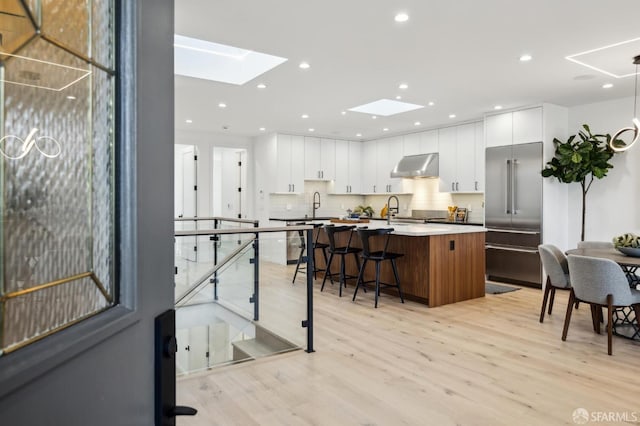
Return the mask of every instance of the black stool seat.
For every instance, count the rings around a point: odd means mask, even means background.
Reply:
[[[381,228],[379,229],[358,229],[358,234],[361,239],[363,248],[361,256],[363,260],[359,273],[356,286],[352,300],[355,301],[358,290],[361,286],[365,291],[367,283],[375,282],[375,308],[377,308],[380,291],[380,286],[391,287],[397,288],[402,303],[404,303],[399,277],[396,264],[396,259],[403,256],[403,254],[386,251],[393,228]],[[395,280],[395,284],[384,283],[380,282],[380,263],[383,261],[390,261],[394,275]],[[366,265],[368,261],[375,261],[375,280],[364,282],[364,273]],[[377,236],[384,236],[385,240],[383,250],[371,251],[371,239]]]
[[[333,259],[336,255],[340,257],[339,287],[339,296],[342,297],[342,286],[346,286],[346,279],[356,279],[357,275],[348,275],[345,271],[345,256],[351,254],[353,255],[358,269],[360,269],[360,264],[358,256],[362,249],[350,246],[353,231],[356,227],[352,225],[348,226],[344,226],[326,225],[325,228],[329,242],[329,256],[321,289],[323,291],[326,280],[328,277],[333,285],[333,274],[330,269]],[[335,235],[343,232],[349,232],[349,237],[346,246],[336,246]]]

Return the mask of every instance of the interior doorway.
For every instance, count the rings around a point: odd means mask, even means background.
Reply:
[[[178,218],[187,217],[197,217],[198,212],[197,199],[197,147],[191,145],[175,144],[175,160],[174,165],[175,169],[174,192],[174,217]]]
[[[218,217],[237,218],[247,218],[246,181],[246,159],[247,153],[246,149],[214,147],[213,152],[212,201],[213,199],[213,215]]]

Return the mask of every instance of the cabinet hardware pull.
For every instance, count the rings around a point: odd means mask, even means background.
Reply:
[[[455,184],[456,183],[452,182],[452,189],[451,187],[452,193],[455,189]]]
[[[456,182],[456,191],[460,190],[459,189],[459,184],[460,183]]]

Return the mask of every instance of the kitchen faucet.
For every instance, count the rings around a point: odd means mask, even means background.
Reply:
[[[388,209],[387,210],[387,224],[390,224],[391,219],[392,215],[392,212],[395,212],[395,214],[399,214],[399,201],[397,197],[398,196],[393,195],[388,198],[387,205]],[[391,207],[391,200],[395,198],[395,207]]]
[[[316,214],[316,210],[321,207],[320,198],[320,194],[317,190],[313,195],[313,203],[312,207],[313,207],[312,215],[312,219],[315,220]]]

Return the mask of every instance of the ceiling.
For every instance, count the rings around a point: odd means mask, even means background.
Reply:
[[[367,140],[480,118],[499,104],[506,109],[546,102],[570,106],[630,96],[634,94],[634,77],[617,79],[564,59],[569,55],[640,37],[640,1],[636,0],[519,0],[251,0],[176,0],[175,5],[175,30],[178,34],[288,58],[286,62],[241,86],[177,76],[175,82],[175,131],[189,130],[243,136],[257,136],[264,132],[280,132],[355,140]],[[418,110],[375,119],[367,114],[341,111],[383,98],[394,99],[399,95],[405,101],[426,106]],[[616,48],[615,54],[597,54],[600,65],[615,61],[616,71],[634,73],[632,58],[640,53],[640,41]],[[409,21],[396,23],[393,17],[401,11],[408,13]],[[526,53],[534,58],[528,62],[520,62],[519,57]],[[297,66],[305,60],[312,66],[304,71]],[[257,83],[266,83],[267,89],[257,89]],[[604,83],[614,83],[611,89],[602,89]],[[409,86],[405,91],[398,88],[401,82]],[[217,107],[221,101],[228,105],[224,109]]]

